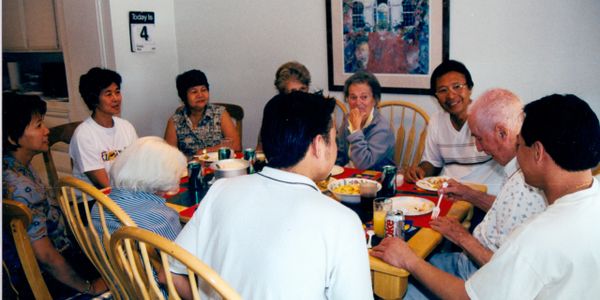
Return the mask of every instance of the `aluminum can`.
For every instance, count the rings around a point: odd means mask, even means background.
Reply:
[[[389,211],[386,215],[384,227],[385,233],[385,237],[397,237],[404,240],[404,230],[405,218],[403,213],[399,210],[395,210]]]
[[[254,166],[254,164],[256,160],[256,153],[255,149],[251,148],[247,148],[243,150],[243,156],[245,161],[246,159],[249,163],[248,172],[248,174],[252,174],[255,173]]]
[[[220,160],[229,159],[231,156],[231,149],[226,147],[220,147],[218,151],[218,160]]]
[[[382,169],[382,178],[381,182],[382,186],[380,193],[380,197],[391,197],[395,196],[396,190],[396,176],[397,168],[392,165],[385,165]]]

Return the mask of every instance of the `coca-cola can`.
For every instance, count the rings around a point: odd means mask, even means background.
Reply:
[[[399,210],[394,210],[392,211],[388,211],[386,215],[384,228],[385,230],[385,237],[397,237],[404,240],[404,228],[405,218],[403,212]]]

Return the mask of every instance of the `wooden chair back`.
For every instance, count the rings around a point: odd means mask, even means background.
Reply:
[[[235,121],[237,131],[240,138],[240,141],[242,141],[243,123],[242,123],[244,116],[244,111],[242,107],[238,105],[234,104],[224,103],[214,103],[212,104],[223,106],[229,114]]]
[[[24,272],[32,292],[36,299],[52,299],[42,275],[36,258],[34,254],[30,239],[27,233],[27,228],[32,221],[32,214],[28,207],[24,204],[13,200],[3,199],[3,223],[10,228],[10,232],[14,240],[18,256]],[[7,276],[7,274],[2,275]]]
[[[335,100],[336,102],[336,107],[334,110],[334,119],[336,128],[339,129],[342,123],[344,118],[348,113],[348,109],[345,102],[341,101],[336,98]]]
[[[50,131],[48,138],[49,142],[49,150],[43,153],[43,157],[47,175],[49,185],[53,193],[53,197],[59,194],[59,177],[58,173],[52,154],[52,146],[60,142],[67,144],[69,144],[76,128],[82,121],[78,121],[76,122],[68,123],[56,126],[49,129]]]
[[[152,256],[158,254],[160,266],[165,273],[167,290],[170,299],[180,299],[174,285],[170,271],[169,257],[179,261],[188,268],[188,278],[194,299],[200,299],[198,288],[198,276],[224,299],[241,299],[240,295],[227,284],[216,272],[193,255],[172,241],[147,230],[134,227],[122,227],[113,234],[111,241],[111,251],[117,262],[116,270],[129,278],[138,293],[135,297],[141,299],[165,299],[154,279]]]
[[[129,299],[127,292],[128,288],[127,282],[123,282],[114,270],[111,258],[110,249],[110,239],[111,235],[104,216],[108,212],[112,213],[121,222],[122,226],[136,226],[135,222],[122,210],[120,206],[113,201],[106,195],[95,187],[88,183],[76,178],[67,175],[59,180],[61,191],[59,202],[67,222],[81,248],[97,269],[107,284],[111,292],[116,299]],[[92,205],[88,201],[95,200],[95,204],[99,209],[100,222],[102,229],[101,235],[93,224],[91,215]]]
[[[387,118],[390,123],[390,128],[395,132],[396,142],[394,159],[398,168],[406,168],[409,166],[417,165],[420,161],[424,151],[427,132],[427,126],[429,122],[429,116],[423,109],[413,103],[402,101],[382,101],[378,104],[378,108],[383,116]]]

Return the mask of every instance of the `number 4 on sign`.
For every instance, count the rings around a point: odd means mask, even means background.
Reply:
[[[146,40],[147,42],[149,38],[147,26],[143,26],[141,31],[140,33],[140,37]]]

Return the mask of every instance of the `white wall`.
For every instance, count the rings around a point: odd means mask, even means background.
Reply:
[[[163,136],[167,120],[179,103],[175,101],[176,91],[174,79],[178,71],[177,46],[175,31],[175,18],[173,2],[169,1],[155,0],[136,1],[132,0],[111,0],[110,4],[112,36],[115,47],[114,52],[116,69],[124,79],[121,88],[123,97],[122,112],[122,117],[130,121],[135,127],[139,136],[154,135]],[[129,16],[129,11],[155,11],[155,40],[157,47],[156,52],[142,53],[134,53],[130,51]]]
[[[590,103],[596,112],[600,115],[600,100],[597,95],[599,82],[594,75],[600,74],[600,60],[596,57],[600,46],[600,2],[595,0],[566,1],[562,0],[481,0],[477,1],[452,1],[450,17],[450,57],[464,62],[471,71],[475,82],[474,98],[490,87],[503,87],[514,90],[526,103],[550,93],[575,93]],[[212,101],[225,101],[242,105],[246,112],[243,141],[245,146],[254,146],[261,121],[262,107],[274,93],[273,82],[275,69],[286,60],[299,60],[311,70],[314,88],[327,88],[326,26],[324,1],[289,1],[266,0],[252,2],[236,1],[175,0],[175,15],[180,72],[192,68],[199,68],[206,72],[210,83]],[[427,96],[385,94],[383,100],[400,98],[419,104],[431,114],[439,109],[436,101]],[[341,93],[331,93],[339,98]]]

